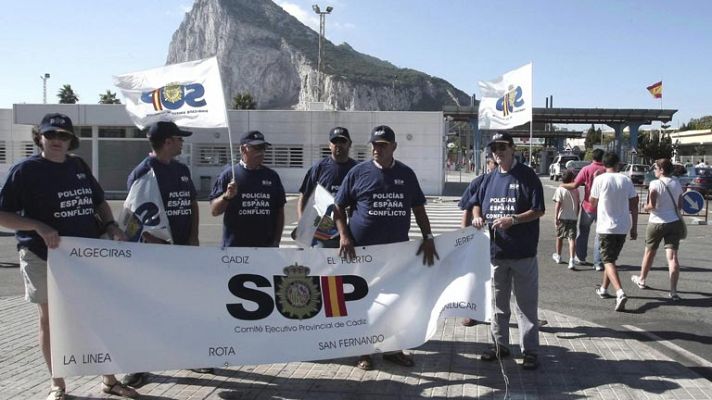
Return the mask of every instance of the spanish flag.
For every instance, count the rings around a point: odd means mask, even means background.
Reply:
[[[653,84],[647,87],[647,89],[654,98],[662,98],[663,85],[662,80],[658,82]]]

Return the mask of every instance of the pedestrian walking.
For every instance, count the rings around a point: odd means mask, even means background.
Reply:
[[[561,263],[561,256],[563,241],[568,240],[569,253],[568,270],[575,270],[575,253],[576,249],[577,221],[579,213],[579,193],[577,189],[566,189],[562,186],[559,186],[554,193],[553,200],[555,203],[555,228],[556,234],[555,251],[552,255],[553,260],[558,264]],[[562,182],[565,184],[573,182],[575,177],[573,171],[567,169],[562,175]]]
[[[596,221],[597,215],[597,210],[592,205],[590,201],[590,192],[592,183],[595,177],[605,171],[602,161],[604,151],[600,149],[594,149],[592,153],[592,163],[581,169],[573,182],[562,184],[561,187],[568,189],[576,189],[583,185],[584,187],[584,195],[578,220],[578,231],[576,239],[576,256],[574,260],[576,265],[586,265],[588,242],[591,226]],[[593,268],[598,271],[603,271],[603,264],[600,258],[600,239],[597,233],[594,238],[593,249]]]
[[[646,280],[657,252],[660,242],[664,240],[664,245],[669,274],[670,287],[669,298],[675,302],[681,299],[677,292],[677,286],[680,270],[678,255],[679,244],[685,228],[680,212],[682,201],[683,190],[678,180],[672,177],[673,165],[669,159],[663,158],[655,161],[653,169],[656,179],[651,182],[649,186],[648,200],[643,210],[650,213],[649,221],[646,229],[645,250],[642,260],[640,274],[631,276],[631,280],[641,289],[647,288]]]
[[[412,212],[424,238],[416,254],[423,254],[423,265],[430,266],[434,264],[434,258],[438,257],[430,224],[425,208],[426,200],[415,174],[411,168],[394,158],[397,143],[394,130],[384,124],[373,128],[369,141],[372,149],[372,159],[361,163],[352,168],[344,179],[335,199],[335,208],[334,217],[340,236],[340,255],[349,259],[356,258],[355,246],[364,246],[408,241]],[[414,363],[413,358],[401,351],[383,353],[383,359],[405,367],[412,367]],[[364,370],[373,370],[373,361],[370,355],[364,355],[357,361],[357,367]],[[347,209],[353,212],[347,224],[346,215]]]
[[[48,368],[52,373],[47,276],[47,251],[58,247],[62,235],[97,239],[104,230],[112,240],[125,240],[126,236],[119,228],[105,199],[103,190],[93,175],[88,165],[79,157],[68,152],[79,147],[79,139],[75,134],[71,119],[64,114],[52,113],[44,116],[38,128],[33,130],[32,139],[41,151],[13,166],[0,193],[0,225],[16,231],[21,271],[24,279],[26,300],[37,305],[39,320],[39,339],[41,351]],[[139,396],[135,390],[122,384],[112,375],[104,375],[101,380],[103,393],[132,398]],[[67,389],[64,379],[52,376],[47,400],[65,400]]]
[[[260,131],[247,131],[240,139],[241,162],[234,166],[229,165],[220,173],[209,196],[212,216],[223,215],[223,247],[279,247],[284,225],[284,207],[286,200],[284,188],[278,174],[263,164],[266,150],[270,144]]]
[[[603,162],[606,172],[596,177],[593,182],[591,190],[590,199],[592,206],[597,208],[597,224],[596,231],[600,238],[601,258],[605,268],[602,279],[602,284],[595,292],[602,298],[608,297],[607,289],[610,282],[614,286],[616,293],[615,311],[623,311],[627,300],[619,278],[616,262],[625,242],[628,232],[632,241],[637,238],[638,197],[632,182],[628,177],[618,172],[619,156],[613,152],[608,152],[604,155]]]
[[[530,167],[516,161],[514,143],[511,135],[505,132],[495,133],[488,146],[499,166],[483,180],[477,193],[468,203],[473,213],[473,226],[481,230],[486,225],[490,228],[493,293],[493,312],[491,328],[494,346],[482,353],[480,360],[491,361],[510,356],[509,323],[511,317],[510,298],[515,294],[517,323],[520,331],[519,342],[523,355],[522,368],[530,370],[538,368],[539,338],[538,303],[538,273],[537,250],[539,235],[539,220],[545,211],[543,188],[538,176]]]

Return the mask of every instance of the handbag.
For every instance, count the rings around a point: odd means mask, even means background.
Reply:
[[[681,221],[681,229],[680,238],[682,239],[686,239],[687,235],[687,227],[685,221],[680,213],[679,208],[677,202],[673,197],[669,189],[665,183],[661,180],[660,181],[664,186],[666,190],[666,191],[670,197],[674,206],[674,208],[679,220]]]

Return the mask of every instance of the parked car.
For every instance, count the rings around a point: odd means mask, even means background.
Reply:
[[[691,179],[687,187],[690,189],[695,190],[699,192],[704,196],[708,196],[712,195],[712,168],[710,167],[702,168],[704,167],[696,167],[689,169],[694,172],[691,177]]]
[[[554,161],[549,167],[549,176],[550,180],[560,180],[562,172],[566,169],[566,163],[569,161],[576,161],[580,160],[579,156],[573,154],[558,154],[554,160]]]
[[[590,164],[591,163],[590,161],[578,160],[571,160],[567,162],[566,162],[565,166],[567,170],[572,170],[574,173],[574,175],[577,175],[582,168]]]
[[[629,177],[634,184],[644,184],[645,175],[648,171],[650,167],[646,165],[642,164],[626,164],[623,174]]]

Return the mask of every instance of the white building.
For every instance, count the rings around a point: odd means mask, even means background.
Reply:
[[[228,112],[235,154],[239,158],[239,137],[248,130],[260,130],[272,144],[267,153],[265,163],[279,174],[287,192],[296,193],[307,170],[317,160],[328,154],[328,131],[339,125],[348,128],[353,139],[352,157],[360,161],[370,158],[368,140],[371,128],[383,124],[391,126],[395,131],[398,144],[395,157],[411,167],[416,173],[423,191],[428,195],[441,195],[444,185],[444,145],[446,126],[442,112],[381,112],[232,110]],[[72,120],[81,144],[75,152],[87,161],[107,194],[118,198],[126,195],[126,180],[129,173],[151,150],[144,133],[132,125],[123,105],[63,104],[15,104],[12,110],[0,110],[0,172],[5,173],[13,163],[35,152],[31,137],[31,125],[38,124],[45,113],[58,112],[68,115]],[[196,133],[186,139],[181,160],[189,166],[197,189],[203,195],[208,194],[216,177],[230,159],[227,129],[189,129]]]

